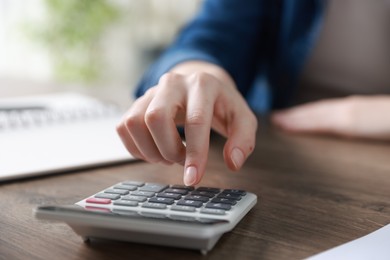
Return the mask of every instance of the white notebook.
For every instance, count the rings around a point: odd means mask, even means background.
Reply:
[[[121,117],[121,113],[115,106],[106,104],[92,98],[72,93],[65,93],[40,96],[0,99],[0,181],[22,178],[37,175],[47,174],[128,161],[134,160],[122,144],[116,132],[116,126]]]

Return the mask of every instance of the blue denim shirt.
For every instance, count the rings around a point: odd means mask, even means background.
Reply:
[[[224,68],[233,78],[239,90],[256,112],[263,112],[269,109],[287,107],[290,103],[300,73],[304,63],[316,40],[322,25],[324,6],[323,0],[206,0],[198,14],[180,33],[174,42],[149,69],[144,75],[135,94],[140,97],[149,87],[156,85],[161,75],[177,64],[189,60],[202,60],[216,64]]]

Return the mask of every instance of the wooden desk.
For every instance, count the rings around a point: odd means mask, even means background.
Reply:
[[[372,232],[390,222],[390,143],[378,143],[355,141],[309,136],[293,136],[277,132],[262,125],[259,131],[256,150],[240,173],[229,172],[223,162],[222,156],[223,138],[215,137],[212,142],[207,174],[201,184],[207,186],[230,187],[246,189],[259,195],[260,201],[254,208],[233,231],[223,236],[214,249],[205,258],[197,251],[121,242],[97,242],[87,245],[65,224],[40,221],[33,218],[32,211],[37,205],[48,204],[71,204],[112,184],[128,179],[142,180],[154,182],[181,183],[182,177],[182,168],[178,166],[151,165],[141,162],[88,170],[53,176],[1,184],[0,189],[1,206],[0,215],[0,259],[206,259],[298,259],[306,257]]]

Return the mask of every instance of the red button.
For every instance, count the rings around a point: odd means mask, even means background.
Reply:
[[[111,200],[110,199],[100,198],[89,198],[85,201],[88,203],[101,204],[110,204],[111,202]]]

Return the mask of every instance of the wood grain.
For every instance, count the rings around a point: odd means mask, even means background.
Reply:
[[[301,259],[364,235],[390,223],[390,144],[386,143],[336,139],[329,137],[288,135],[275,130],[262,123],[259,129],[256,148],[253,154],[240,172],[235,173],[228,170],[223,161],[222,152],[224,138],[213,136],[211,144],[207,173],[201,183],[202,186],[216,186],[224,188],[241,188],[255,193],[260,197],[259,202],[254,208],[233,231],[223,236],[214,249],[207,256],[203,256],[197,251],[112,241],[95,241],[90,245],[86,245],[66,224],[35,220],[32,211],[36,206],[46,204],[71,204],[110,185],[127,179],[169,183],[182,183],[182,168],[178,166],[153,165],[141,162],[99,168],[0,184],[1,209],[0,214],[0,259],[142,259],[236,259]]]

